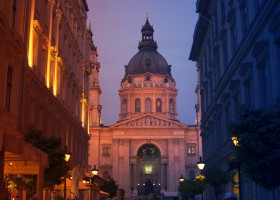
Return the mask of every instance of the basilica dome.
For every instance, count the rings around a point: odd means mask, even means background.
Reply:
[[[142,28],[141,30],[142,34],[142,39],[138,46],[139,51],[133,56],[129,62],[125,67],[125,77],[128,75],[132,75],[143,74],[147,72],[153,73],[154,74],[158,74],[167,75],[171,76],[171,65],[168,65],[167,61],[166,60],[161,54],[157,52],[157,44],[154,40],[153,38],[153,34],[154,30],[147,19],[145,24]]]

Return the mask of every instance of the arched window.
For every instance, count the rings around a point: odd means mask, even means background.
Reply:
[[[141,112],[141,103],[139,98],[138,97],[135,101],[135,112]]]
[[[125,98],[122,102],[122,112],[123,114],[127,113],[127,101]]]
[[[162,112],[162,102],[160,98],[157,98],[156,101],[156,112]]]
[[[169,102],[169,112],[174,113],[175,111],[175,103],[173,99],[170,99]]]
[[[152,112],[152,102],[150,98],[146,98],[145,101],[145,112]]]

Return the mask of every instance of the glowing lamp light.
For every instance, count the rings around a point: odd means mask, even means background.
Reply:
[[[182,173],[179,179],[180,184],[182,182],[184,182],[184,177],[182,175]]]
[[[145,170],[146,174],[151,174],[153,169],[153,166],[151,165],[147,165],[146,167],[145,165]]]
[[[204,168],[205,166],[205,164],[206,163],[202,162],[202,158],[200,156],[200,159],[198,163],[197,162],[197,166],[201,172]]]
[[[64,158],[66,162],[68,162],[71,156],[71,154],[72,153],[68,152],[66,153],[65,154],[65,158]]]
[[[97,175],[99,170],[97,168],[96,170],[96,165],[94,165],[94,167],[91,171],[91,172],[93,175]]]
[[[231,139],[233,143],[235,146],[239,146],[239,142],[237,137],[236,136],[232,136]]]

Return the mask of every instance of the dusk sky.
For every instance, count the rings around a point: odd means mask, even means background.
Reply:
[[[120,88],[120,82],[124,76],[125,70],[124,66],[127,65],[130,60],[138,51],[138,44],[141,39],[141,29],[146,20],[146,13],[148,13],[149,22],[154,28],[154,40],[156,40],[158,47],[157,51],[166,59],[169,65],[172,65],[171,72],[177,84],[178,91],[177,102],[177,110],[180,122],[190,125],[195,124],[195,112],[196,96],[194,91],[197,83],[197,76],[195,63],[188,60],[193,38],[194,29],[198,16],[196,12],[196,0],[100,0],[87,0],[90,11],[88,13],[88,20],[91,24],[93,35],[93,43],[97,46],[98,58],[101,65],[99,78],[102,92],[101,97],[102,112],[101,117],[104,125],[110,125],[117,122],[120,111],[120,102],[118,92]]]

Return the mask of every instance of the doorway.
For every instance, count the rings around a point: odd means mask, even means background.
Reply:
[[[153,179],[145,179],[145,195],[149,195],[148,194],[153,192]]]

